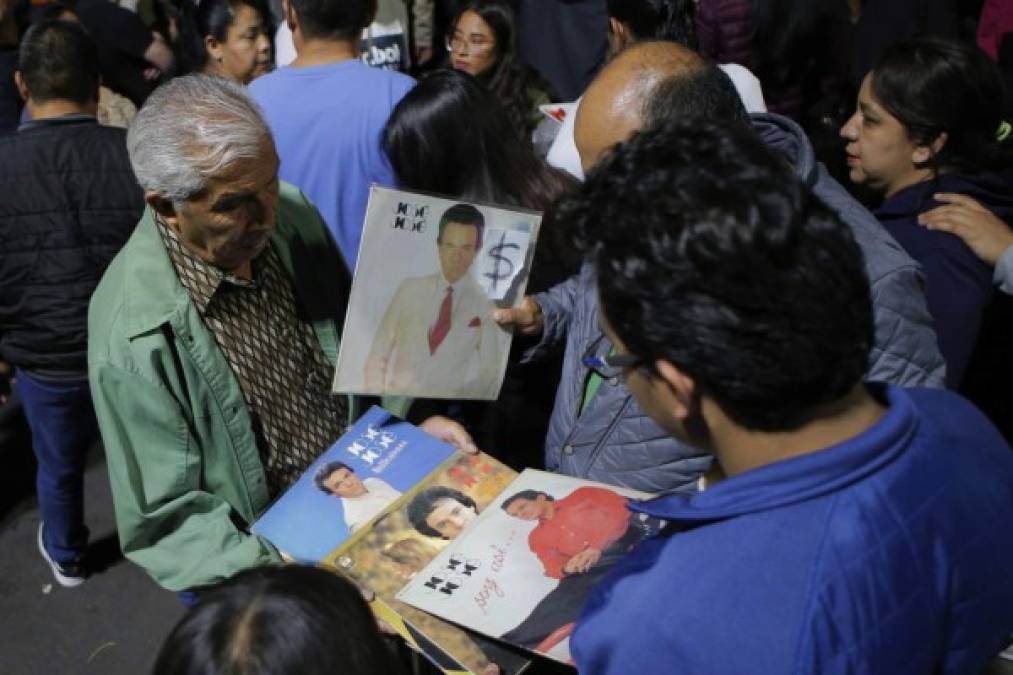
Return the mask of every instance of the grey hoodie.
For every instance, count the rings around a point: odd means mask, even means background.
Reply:
[[[605,339],[599,329],[595,286],[591,267],[586,264],[579,274],[535,298],[544,312],[545,326],[542,340],[526,357],[535,360],[540,353],[565,343],[564,365],[546,440],[546,469],[654,493],[694,490],[697,477],[710,466],[710,455],[672,439],[644,413],[621,381],[605,381],[584,411],[580,409],[589,372],[580,362],[591,344]],[[811,144],[800,127],[789,119],[773,114],[752,114],[753,127],[762,140],[790,160],[801,180],[848,224],[863,253],[872,293],[876,337],[866,379],[904,386],[943,387],[945,368],[925,301],[923,276],[916,262],[901,249],[870,212],[851,197],[816,160]]]

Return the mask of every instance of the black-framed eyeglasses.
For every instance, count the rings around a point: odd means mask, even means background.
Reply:
[[[591,344],[581,359],[582,364],[603,379],[613,381],[617,381],[623,378],[625,373],[642,365],[644,361],[640,357],[630,354],[614,354],[610,345],[608,353],[598,353],[602,346],[610,344],[602,336]]]
[[[445,41],[446,50],[451,53],[460,51],[467,47],[469,53],[481,54],[490,50],[494,46],[495,42],[480,36],[472,37],[465,37],[451,34],[446,36]]]

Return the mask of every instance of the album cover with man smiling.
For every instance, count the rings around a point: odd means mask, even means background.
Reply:
[[[436,398],[494,400],[499,394],[512,337],[510,331],[499,326],[491,316],[496,308],[514,306],[523,299],[541,219],[538,213],[373,186],[370,195],[333,386],[334,392]]]
[[[412,575],[396,599],[475,631],[563,662],[570,662],[569,636],[591,590],[608,572],[615,563],[640,542],[660,531],[663,521],[629,510],[629,502],[651,496],[643,493],[566,476],[527,469],[481,510],[466,530],[453,537],[424,569]]]
[[[352,538],[355,533],[368,529],[367,525],[455,454],[454,449],[379,407],[373,407],[311,465],[303,475],[252,526],[253,531],[269,540],[289,557],[301,562],[316,562]]]
[[[486,454],[463,454],[379,407],[372,407],[300,477],[251,527],[255,533],[268,539],[288,559],[338,570],[375,594],[374,612],[448,675],[478,674],[494,662],[504,675],[517,675],[531,660],[521,650],[511,650],[397,601],[395,596],[407,580],[428,564],[444,545],[469,527],[479,514],[516,476],[516,472]]]

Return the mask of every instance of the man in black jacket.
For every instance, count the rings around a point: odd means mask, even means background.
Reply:
[[[124,130],[99,126],[96,119],[100,67],[96,47],[79,25],[47,20],[29,30],[20,47],[16,84],[33,120],[20,126],[16,134],[0,137],[0,243],[0,359],[16,367],[16,383],[32,433],[32,444],[38,461],[37,488],[41,514],[38,545],[60,585],[75,586],[85,580],[84,555],[88,534],[83,515],[83,472],[86,452],[98,437],[86,373],[86,324],[89,299],[107,264],[126,241],[142,211],[143,197],[128,161]]]

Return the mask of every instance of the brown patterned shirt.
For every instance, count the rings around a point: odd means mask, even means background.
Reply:
[[[185,247],[175,232],[156,218],[159,232],[181,283],[188,292],[223,353],[238,381],[252,419],[254,433],[272,496],[279,494],[300,476],[314,459],[342,434],[347,416],[347,403],[345,397],[331,395],[329,386],[332,368],[317,339],[311,325],[299,317],[293,287],[272,245],[254,260],[252,280],[241,279],[206,263]]]

